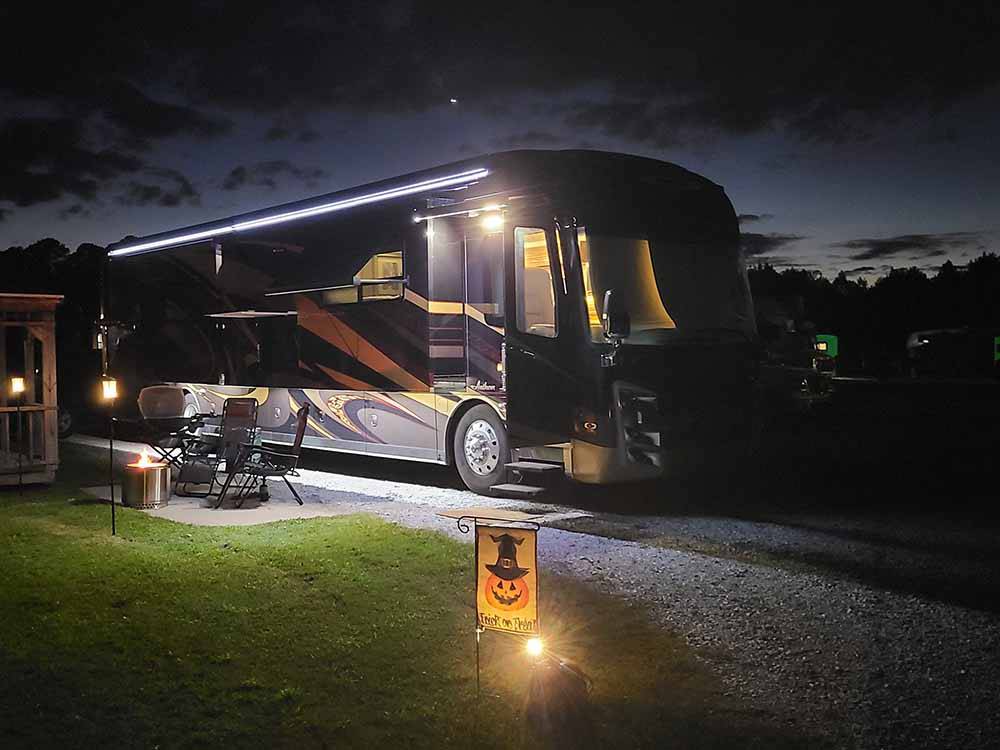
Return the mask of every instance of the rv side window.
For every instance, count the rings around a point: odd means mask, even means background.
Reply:
[[[399,299],[403,297],[403,254],[401,250],[376,252],[369,258],[354,276],[352,286],[337,287],[323,292],[323,303],[329,305]]]
[[[516,227],[515,232],[515,279],[518,331],[550,338],[557,336],[555,288],[546,233],[543,229]]]

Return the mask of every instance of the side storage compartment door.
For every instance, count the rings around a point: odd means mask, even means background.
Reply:
[[[367,392],[366,405],[362,412],[362,419],[368,439],[367,450],[369,454],[429,461],[435,462],[439,460],[437,432],[437,416],[434,407],[434,394],[427,392]]]

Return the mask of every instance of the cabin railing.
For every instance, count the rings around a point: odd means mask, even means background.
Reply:
[[[39,404],[25,404],[19,408],[10,405],[0,406],[0,474],[17,474],[20,455],[20,471],[26,474],[45,467],[47,461],[45,415],[47,411],[55,411],[57,407],[49,407]]]

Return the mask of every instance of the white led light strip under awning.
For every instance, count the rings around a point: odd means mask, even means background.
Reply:
[[[241,222],[216,228],[158,240],[120,247],[108,252],[111,257],[151,251],[189,243],[235,232],[243,231],[346,209],[376,202],[387,200],[485,178],[489,174],[488,170],[481,168],[443,177],[431,179],[409,185],[393,188],[342,200]]]

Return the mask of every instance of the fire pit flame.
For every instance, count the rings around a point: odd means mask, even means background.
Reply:
[[[129,464],[129,466],[137,468],[147,468],[160,465],[160,462],[152,460],[147,448],[143,447],[141,454],[136,462]]]

